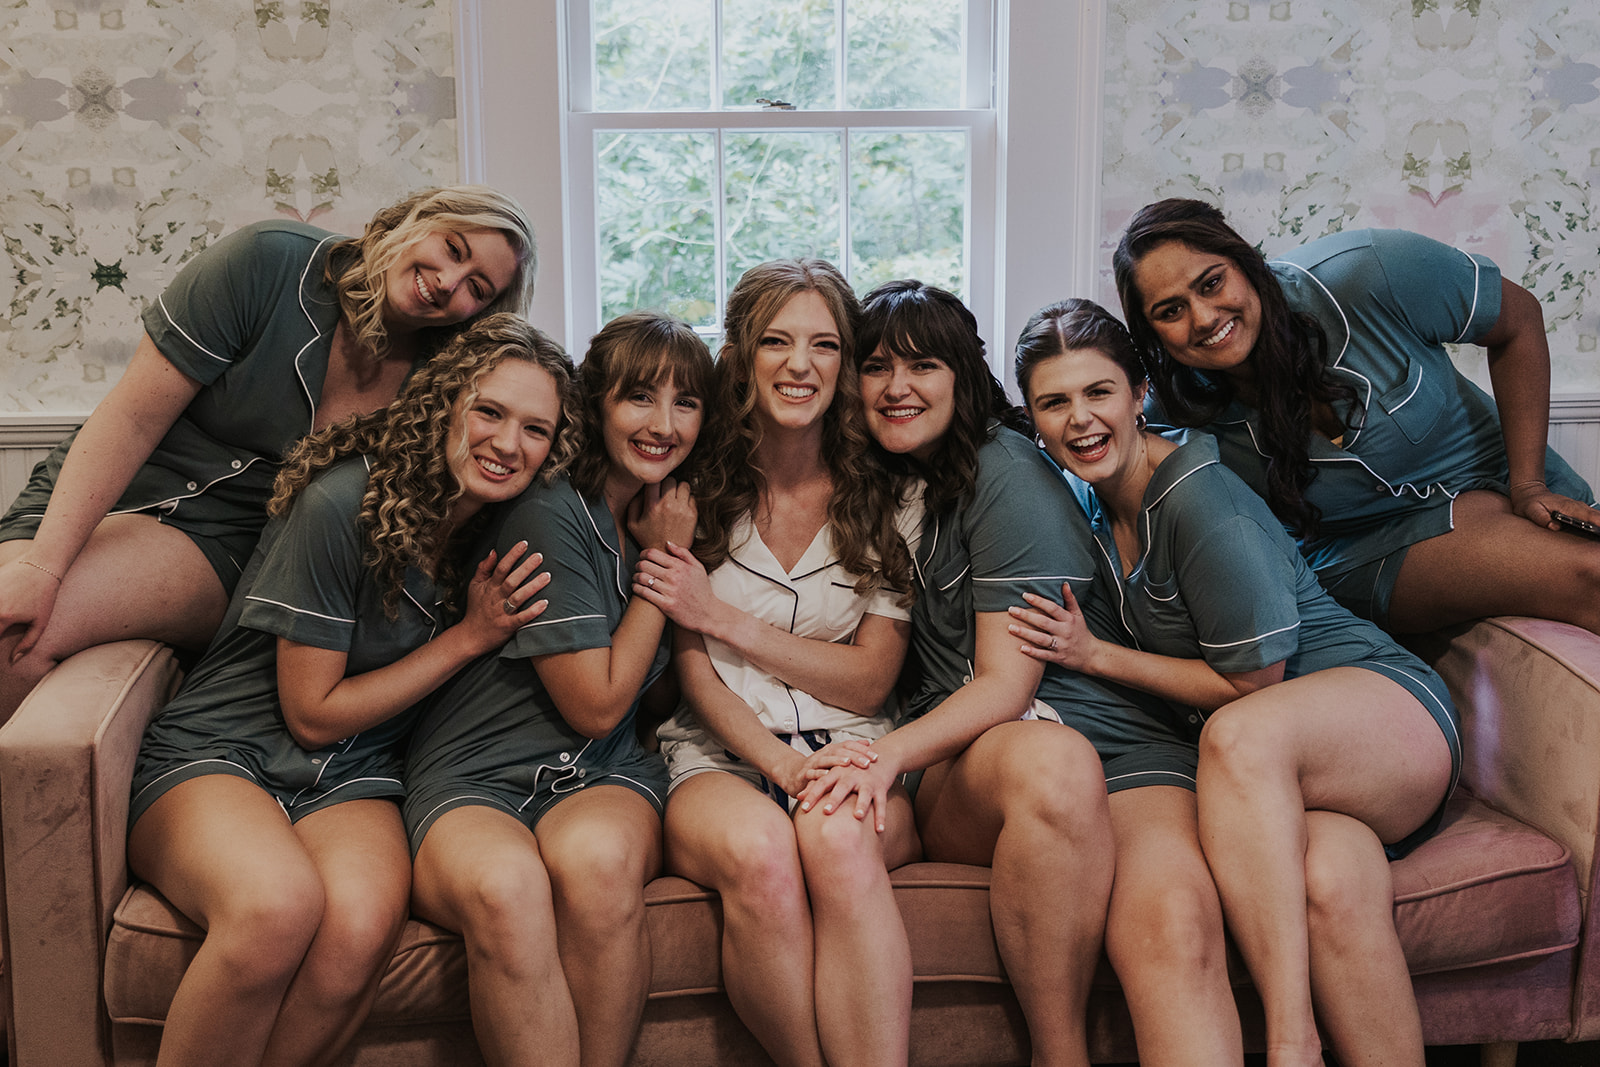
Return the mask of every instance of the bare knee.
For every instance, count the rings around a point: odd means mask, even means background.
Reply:
[[[1208,719],[1200,735],[1198,760],[1200,766],[1210,772],[1221,772],[1233,781],[1247,784],[1266,780],[1280,773],[1289,759],[1288,742],[1272,709],[1257,708],[1253,702],[1231,704],[1219,710]]]
[[[308,976],[316,985],[319,996],[331,1001],[353,1000],[365,993],[373,978],[385,969],[392,956],[407,916],[406,893],[402,892],[330,894],[316,938],[314,952],[316,965]]]
[[[626,834],[591,833],[564,837],[558,851],[547,848],[544,855],[552,887],[560,909],[561,922],[591,936],[605,936],[642,923],[644,914],[643,891],[645,880],[645,861]]]
[[[1309,835],[1305,864],[1308,933],[1314,943],[1336,946],[1343,941],[1359,944],[1356,931],[1370,927],[1375,923],[1392,929],[1393,889],[1390,869],[1380,842],[1364,827],[1359,827],[1360,833],[1344,833],[1334,842],[1315,832]]]
[[[1091,744],[1080,734],[1067,728],[1041,723],[1019,742],[1011,744],[1002,767],[1003,782],[997,783],[1005,827],[1032,826],[1070,840],[1089,835],[1098,838],[1109,829],[1109,818],[1102,765]]]
[[[540,944],[553,952],[554,934],[550,887],[547,873],[536,854],[499,855],[493,864],[482,864],[470,871],[455,872],[450,890],[469,954],[484,960],[496,960],[511,966],[512,961],[538,953]]]
[[[807,892],[796,849],[795,834],[786,823],[728,826],[719,844],[718,866],[725,873],[726,883],[718,888],[723,897],[724,908],[742,911],[754,916],[772,918],[792,915],[806,908]]]
[[[795,821],[795,834],[805,875],[805,884],[811,894],[853,900],[886,876],[875,827],[870,820],[856,820],[849,806],[832,815],[818,811],[800,814]]]
[[[207,918],[206,947],[221,958],[225,972],[240,988],[262,988],[286,985],[299,968],[315,936],[324,914],[325,898],[320,885],[314,878],[293,878],[254,886],[235,894]]]
[[[1140,972],[1194,976],[1207,973],[1225,965],[1225,946],[1222,917],[1216,891],[1208,877],[1180,878],[1157,885],[1128,886],[1119,879],[1115,887],[1106,930],[1106,951],[1115,969],[1127,981],[1128,975]]]

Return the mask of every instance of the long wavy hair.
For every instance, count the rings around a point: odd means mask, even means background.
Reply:
[[[1292,311],[1263,254],[1228,225],[1220,209],[1198,200],[1168,199],[1144,207],[1132,218],[1113,255],[1113,272],[1128,329],[1147,366],[1152,386],[1168,417],[1179,425],[1202,426],[1214,420],[1235,397],[1235,386],[1228,376],[1185,366],[1167,352],[1146,315],[1134,272],[1144,256],[1164,243],[1176,241],[1202,253],[1223,256],[1235,264],[1256,291],[1261,307],[1261,332],[1248,358],[1258,383],[1263,448],[1267,455],[1267,499],[1275,514],[1301,537],[1315,536],[1321,513],[1304,495],[1315,475],[1308,456],[1314,404],[1354,400],[1354,390],[1333,378],[1328,368],[1328,337],[1312,315]]]
[[[295,499],[319,471],[350,455],[367,455],[370,469],[359,512],[364,564],[372,568],[383,590],[386,617],[397,619],[406,567],[416,566],[452,595],[463,576],[453,546],[463,541],[476,523],[454,530],[448,516],[464,490],[451,472],[450,461],[464,456],[467,448],[459,416],[475,404],[483,378],[506,360],[522,360],[544,369],[555,382],[561,401],[561,413],[554,440],[539,475],[547,483],[572,460],[581,444],[573,364],[559,345],[516,314],[498,313],[480,318],[450,341],[443,351],[414,372],[396,399],[384,410],[349,418],[304,438],[289,450],[277,478],[267,512],[275,517],[287,514]]]
[[[1094,301],[1075,298],[1051,303],[1029,317],[1016,342],[1014,366],[1017,380],[1025,398],[1029,397],[1032,374],[1039,363],[1070,351],[1089,349],[1102,353],[1113,361],[1126,375],[1130,386],[1136,390],[1148,376],[1143,362],[1127,328],[1106,309]]]
[[[580,423],[585,445],[574,459],[569,474],[572,485],[583,495],[598,495],[613,464],[604,444],[603,422],[605,401],[639,388],[654,388],[671,383],[681,392],[708,402],[712,392],[713,366],[708,347],[690,326],[674,317],[654,311],[632,311],[609,321],[592,339],[578,374],[580,400]],[[678,479],[694,482],[704,449],[697,446],[672,474]]]
[[[535,236],[526,214],[516,201],[491,187],[477,185],[460,185],[421,190],[375,213],[361,237],[338,241],[330,251],[325,272],[336,291],[343,315],[361,349],[376,361],[388,355],[393,344],[383,319],[386,297],[385,276],[393,264],[424,238],[441,231],[455,232],[487,228],[505,235],[517,263],[512,281],[478,316],[503,312],[525,313],[533,294],[537,263]],[[463,324],[426,328],[420,332],[421,352],[433,352],[463,328]]]
[[[755,517],[768,484],[757,458],[764,434],[755,413],[754,367],[763,336],[787,304],[800,293],[815,292],[827,308],[840,338],[841,356],[833,400],[823,417],[821,454],[833,485],[826,513],[841,566],[857,578],[856,589],[863,593],[880,586],[905,592],[911,589],[909,556],[895,524],[898,499],[892,481],[877,459],[861,408],[856,348],[861,311],[855,294],[835,266],[818,258],[774,260],[746,270],[729,296],[717,369],[713,443],[699,498],[701,531],[695,551],[709,571],[729,558],[733,530],[743,517]]]
[[[929,515],[943,514],[972,492],[976,481],[979,448],[990,439],[990,420],[1029,435],[1032,429],[1023,410],[1012,404],[988,365],[974,314],[952,293],[913,279],[887,282],[867,293],[856,361],[857,366],[875,354],[905,360],[934,357],[954,372],[953,416],[949,428],[925,464],[876,449],[886,466],[902,479],[918,474],[926,480],[924,499]]]

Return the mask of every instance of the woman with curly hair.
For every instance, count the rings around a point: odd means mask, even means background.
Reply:
[[[908,793],[896,784],[873,821],[829,820],[819,810],[799,811],[797,798],[809,781],[837,762],[870,761],[870,743],[892,727],[886,706],[909,641],[909,560],[901,535],[915,538],[921,506],[898,508],[887,474],[873,461],[860,407],[853,346],[861,309],[846,280],[824,260],[769,261],[746,272],[729,296],[713,412],[717,437],[698,495],[702,533],[693,555],[683,546],[647,551],[634,579],[634,592],[662,609],[677,626],[675,663],[686,704],[658,731],[672,783],[665,821],[668,870],[720,891],[723,904],[723,973],[730,1001],[779,1064],[906,1063],[912,977],[908,941],[886,872],[919,854]]]
[[[44,674],[60,660],[92,644],[148,636],[197,652],[209,643],[261,532],[279,458],[303,435],[387,406],[409,374],[439,348],[459,324],[491,311],[523,312],[532,293],[535,262],[533,233],[521,208],[505,195],[478,185],[421,191],[377,213],[361,238],[344,238],[301,223],[279,220],[254,224],[224,237],[194,257],[144,314],[145,334],[122,377],[81,428],[42,462],[0,524],[0,717],[3,722]]]
[[[635,312],[611,321],[592,340],[580,370],[583,447],[564,477],[529,489],[491,524],[481,543],[503,552],[522,542],[540,545],[552,578],[545,616],[461,672],[434,695],[416,729],[407,759],[405,818],[414,857],[416,913],[464,935],[474,1033],[488,1064],[622,1065],[628,1057],[642,1016],[652,966],[642,889],[660,868],[665,769],[659,756],[642,748],[634,728],[639,701],[666,665],[665,618],[656,606],[630,593],[629,577],[642,550],[690,542],[696,521],[687,475],[712,377],[710,353],[688,325],[655,313]]]
[[[1515,614],[1560,619],[1600,633],[1600,545],[1562,530],[1558,514],[1600,523],[1590,489],[1547,444],[1549,356],[1541,308],[1534,295],[1503,277],[1493,262],[1402,230],[1359,230],[1322,237],[1269,264],[1209,203],[1174,199],[1151,204],[1135,214],[1114,253],[1114,270],[1128,328],[1148,368],[1161,420],[1215,435],[1222,460],[1264,498],[1295,536],[1319,580],[1349,609],[1395,632],[1416,632],[1486,615]],[[1493,399],[1455,370],[1444,346],[1462,341],[1487,347]]]
[[[162,1064],[308,1064],[329,1062],[365,1017],[406,915],[410,869],[400,813],[402,746],[418,701],[461,667],[540,615],[543,576],[527,581],[541,558],[517,544],[469,569],[462,551],[485,508],[514,499],[545,466],[547,476],[574,451],[570,363],[560,347],[508,312],[481,319],[415,373],[390,408],[337,424],[306,439],[285,459],[267,528],[216,640],[145,734],[134,776],[128,851],[130,868],[208,932],[168,1010],[160,1056]]]
[[[856,353],[866,423],[887,464],[907,485],[923,478],[926,514],[913,555],[912,646],[921,672],[897,728],[871,743],[873,761],[832,766],[802,790],[802,806],[818,806],[833,819],[874,816],[881,826],[902,774],[922,772],[914,793],[916,824],[927,860],[992,865],[991,911],[998,948],[1028,1024],[1034,1064],[1088,1064],[1086,1016],[1090,980],[1099,957],[1112,876],[1112,846],[1104,780],[1094,749],[1078,732],[1059,723],[1066,709],[1135,699],[1068,672],[1050,669],[1022,654],[1008,631],[1007,607],[1027,591],[1057,591],[1064,576],[1087,579],[1095,573],[1086,521],[1037,447],[1013,428],[1020,421],[988,367],[975,319],[954,295],[916,281],[895,281],[868,293]]]

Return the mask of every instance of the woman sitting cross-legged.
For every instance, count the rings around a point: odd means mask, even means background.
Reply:
[[[634,733],[640,696],[666,666],[665,616],[629,589],[639,551],[692,541],[696,512],[687,481],[674,481],[697,442],[712,373],[710,353],[687,325],[664,316],[634,312],[611,321],[593,338],[580,372],[583,445],[567,476],[530,489],[487,530],[486,542],[501,548],[525,541],[541,546],[551,577],[546,614],[462,672],[434,697],[418,725],[408,757],[405,817],[415,859],[414,910],[464,936],[474,1032],[489,1064],[618,1065],[627,1059],[639,1026],[652,967],[642,889],[659,870],[666,775],[660,756],[642,749]]]
[[[903,1064],[907,1061],[912,977],[908,941],[886,872],[919,854],[909,795],[902,786],[891,787],[881,825],[794,809],[804,786],[830,765],[871,762],[869,742],[891,729],[885,706],[905,656],[910,626],[902,602],[911,579],[902,534],[915,536],[921,505],[897,509],[888,477],[870,456],[852,350],[861,310],[846,280],[826,261],[807,259],[770,262],[747,271],[729,297],[715,408],[717,440],[698,499],[703,533],[696,549],[711,574],[682,546],[647,551],[635,578],[634,593],[659,606],[678,626],[676,663],[686,705],[658,731],[673,781],[665,819],[668,869],[720,891],[724,916],[723,973],[730,1000],[776,1062],[784,1064]]]
[[[540,560],[519,544],[482,559],[460,604],[459,582],[471,558],[463,553],[485,508],[517,497],[546,462],[559,463],[572,449],[562,399],[570,387],[571,364],[558,346],[510,313],[481,318],[415,374],[388,410],[336,425],[307,439],[285,460],[268,525],[216,640],[145,734],[133,778],[128,855],[130,868],[207,931],[166,1015],[160,1064],[311,1064],[328,1062],[362,1023],[406,916],[410,871],[399,807],[403,745],[415,704],[450,675],[540,615],[542,578],[523,584]]]
[[[1199,735],[1195,797],[1170,796],[1132,812],[1152,822],[1133,832],[1167,841],[1167,858],[1119,853],[1108,945],[1116,946],[1124,899],[1171,892],[1176,871],[1202,896],[1208,867],[1225,917],[1263,999],[1271,1067],[1321,1063],[1320,1023],[1342,1064],[1423,1064],[1419,1017],[1393,920],[1388,857],[1404,853],[1433,832],[1459,773],[1461,754],[1455,711],[1439,676],[1373,624],[1350,614],[1325,592],[1265,502],[1219,461],[1215,439],[1194,430],[1166,439],[1143,429],[1144,378],[1128,331],[1089,301],[1068,301],[1037,312],[1017,343],[1017,370],[1031,413],[1049,455],[1086,485],[1103,583],[1113,592],[1120,642],[1103,641],[1087,628],[1070,587],[1063,586],[1064,605],[1032,593],[1013,611],[1013,632],[1034,659],[1140,688],[1209,717]],[[1148,959],[1114,952],[1137,1021],[1192,1003],[1205,992],[1175,981],[1165,990],[1144,988],[1140,971]],[[1220,956],[1220,930],[1209,923],[1204,932]],[[1217,973],[1210,1000],[1226,993],[1225,976]],[[1115,827],[1132,826],[1114,807]],[[1151,1012],[1132,1001],[1141,989]]]

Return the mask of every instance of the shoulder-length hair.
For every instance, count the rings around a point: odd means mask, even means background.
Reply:
[[[871,357],[907,359],[936,358],[954,373],[954,408],[950,426],[926,463],[914,465],[908,458],[883,454],[884,463],[899,475],[918,473],[926,479],[925,502],[929,514],[943,514],[971,492],[976,481],[978,449],[990,439],[989,422],[993,420],[1024,433],[1031,432],[1024,412],[1012,404],[987,363],[975,316],[952,292],[914,280],[885,282],[868,293],[863,303],[863,321],[856,361],[858,366]]]
[[[689,325],[671,316],[653,311],[633,311],[614,318],[592,337],[578,374],[584,446],[574,459],[569,472],[570,481],[580,493],[591,496],[600,492],[612,467],[603,432],[604,405],[606,401],[633,390],[671,384],[684,393],[708,403],[712,389],[713,367],[708,347]],[[674,472],[676,479],[693,481],[703,449],[696,447]]]
[[[729,297],[717,370],[713,425],[714,441],[699,494],[700,531],[695,550],[707,569],[714,569],[730,556],[732,531],[743,517],[754,517],[767,484],[758,460],[763,431],[755,415],[754,366],[763,336],[787,304],[800,293],[814,292],[827,307],[840,340],[841,356],[833,400],[823,417],[821,454],[833,487],[826,512],[842,567],[857,578],[856,587],[861,593],[881,585],[904,592],[911,587],[909,558],[895,523],[898,500],[889,477],[875,459],[861,408],[856,347],[861,311],[854,293],[836,266],[819,258],[773,260],[745,271]]]
[[[494,230],[506,236],[516,262],[512,282],[476,317],[501,312],[525,313],[533,294],[537,263],[536,243],[531,224],[521,206],[511,197],[481,184],[424,189],[376,212],[361,237],[336,242],[327,260],[326,275],[335,288],[343,315],[362,350],[370,352],[373,360],[385,358],[392,346],[383,317],[386,298],[385,275],[397,260],[423,239],[439,231]],[[464,327],[458,324],[421,330],[422,352],[434,351]]]
[[[529,362],[551,374],[561,399],[561,413],[551,449],[539,475],[548,483],[572,458],[580,444],[574,371],[570,360],[557,343],[515,314],[499,313],[478,319],[410,377],[397,399],[386,409],[344,420],[302,439],[287,453],[268,506],[270,516],[282,516],[318,472],[349,455],[366,454],[370,470],[360,509],[361,534],[366,546],[362,561],[373,569],[384,591],[385,614],[397,618],[406,567],[415,566],[431,576],[442,589],[453,590],[460,578],[459,562],[449,548],[469,531],[450,529],[449,512],[464,491],[450,471],[450,458],[465,448],[458,416],[475,404],[483,378],[507,359]]]
[[[1276,515],[1302,537],[1315,536],[1321,511],[1303,495],[1315,475],[1308,456],[1314,404],[1352,400],[1355,392],[1332,377],[1328,369],[1328,338],[1312,315],[1293,312],[1261,252],[1231,228],[1218,208],[1198,200],[1168,199],[1144,207],[1132,218],[1113,255],[1113,270],[1128,329],[1145,360],[1154,392],[1171,420],[1180,425],[1202,426],[1214,420],[1234,398],[1235,388],[1229,377],[1185,366],[1167,354],[1146,314],[1134,273],[1143,257],[1164,243],[1177,242],[1202,253],[1223,256],[1235,264],[1258,294],[1261,311],[1261,331],[1249,357],[1258,384],[1263,448],[1267,456],[1267,500]]]

